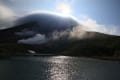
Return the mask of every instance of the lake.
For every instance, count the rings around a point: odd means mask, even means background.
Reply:
[[[120,62],[106,61],[94,59],[78,57],[60,56],[30,56],[26,57],[13,57],[9,59],[4,59],[0,60],[0,80],[120,80]]]

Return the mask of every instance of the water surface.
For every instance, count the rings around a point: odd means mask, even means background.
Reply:
[[[93,59],[83,58],[77,57],[59,56],[41,56],[37,57],[33,56],[28,56],[30,57],[14,57],[10,59],[2,60],[0,60],[0,80],[120,80],[120,64],[119,62],[105,61]]]

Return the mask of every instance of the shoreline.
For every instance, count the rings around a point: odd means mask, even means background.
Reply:
[[[71,57],[84,58],[94,59],[108,61],[120,61],[120,57],[104,57],[94,56],[92,57],[84,56],[70,55],[65,55],[51,54],[28,54],[24,55],[14,55],[4,56],[0,56],[0,60],[9,59],[13,58],[14,57],[41,57],[39,56],[44,57],[57,56],[67,56]]]

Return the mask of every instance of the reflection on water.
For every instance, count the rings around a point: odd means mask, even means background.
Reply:
[[[42,57],[44,56],[34,57],[30,56],[32,57],[15,57],[9,60],[0,60],[0,80],[120,80],[120,63],[118,62],[103,61],[92,59],[82,58],[76,57],[60,56]]]
[[[65,61],[69,58],[71,57],[63,56],[59,56],[55,57],[51,57],[47,60],[49,61],[55,63],[51,65],[49,71],[50,75],[49,73],[49,79],[52,80],[57,80],[55,79],[60,80],[71,80],[69,79],[70,75],[68,69],[68,65],[66,64],[69,64],[69,61]],[[62,64],[63,62],[64,64],[65,65]],[[61,64],[61,65],[60,66],[60,64]]]

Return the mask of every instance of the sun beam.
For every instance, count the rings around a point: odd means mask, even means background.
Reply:
[[[56,5],[57,11],[61,13],[63,15],[69,15],[73,12],[72,11],[69,5],[65,3],[60,3]]]

